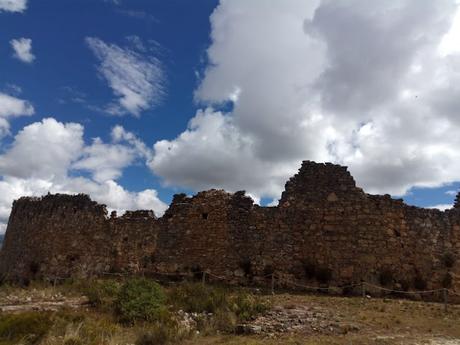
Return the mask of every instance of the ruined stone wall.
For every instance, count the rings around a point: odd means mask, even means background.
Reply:
[[[232,282],[245,283],[261,283],[271,273],[302,284],[345,285],[363,280],[395,289],[434,289],[446,286],[460,291],[460,207],[458,200],[454,208],[445,212],[409,206],[388,196],[369,195],[355,185],[355,181],[345,167],[304,161],[297,175],[288,180],[278,207],[260,207],[242,192],[233,193],[217,190],[202,192],[192,197],[182,194],[176,195],[170,207],[161,218],[156,219],[152,212],[142,211],[130,212],[121,217],[107,216],[104,206],[98,205],[85,196],[47,196],[39,199],[23,198],[15,202],[8,226],[3,250],[0,255],[0,272],[9,279],[28,279],[124,272],[142,274],[166,273],[171,274],[193,273],[207,270]]]
[[[3,278],[20,281],[45,278],[50,280],[76,276],[83,277],[105,273],[126,272],[139,272],[142,268],[144,257],[154,252],[157,232],[156,220],[152,212],[147,213],[140,211],[129,213],[120,218],[114,217],[108,218],[105,206],[92,201],[85,195],[70,196],[66,195],[48,195],[41,198],[22,198],[14,202],[10,217],[3,247],[0,253],[0,272]]]

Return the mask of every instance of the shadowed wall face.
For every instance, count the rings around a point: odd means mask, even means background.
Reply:
[[[201,192],[192,197],[177,194],[163,217],[157,220],[151,211],[129,212],[121,217],[108,217],[104,206],[94,203],[86,196],[49,195],[39,199],[22,198],[14,203],[0,260],[0,269],[5,278],[16,280],[77,276],[101,275],[111,273],[153,274],[157,273],[180,274],[192,274],[207,270],[232,282],[239,283],[262,282],[273,272],[286,279],[308,284],[333,285],[356,283],[362,280],[399,289],[439,288],[446,287],[460,289],[460,215],[458,199],[455,208],[444,212],[408,206],[388,196],[368,195],[355,185],[355,181],[344,166],[304,161],[298,173],[287,182],[278,207],[260,207],[242,192],[232,194],[219,190]]]

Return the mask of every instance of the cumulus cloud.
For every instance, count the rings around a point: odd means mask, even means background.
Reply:
[[[458,6],[454,0],[412,0],[376,2],[357,0],[342,2],[327,0],[310,1],[292,0],[277,2],[233,0],[220,2],[211,17],[211,44],[207,52],[209,60],[195,94],[196,101],[210,109],[196,113],[186,130],[175,139],[158,141],[149,166],[170,185],[180,185],[197,190],[206,187],[224,187],[230,190],[244,188],[258,197],[278,198],[286,180],[300,165],[301,160],[331,161],[349,166],[359,185],[371,192],[403,195],[414,186],[434,187],[460,180],[460,144],[458,111],[460,104],[460,54],[452,50],[440,52],[440,46],[446,35],[456,35],[452,28],[460,18],[456,13]],[[231,112],[223,113],[218,111],[222,104],[232,103]]]
[[[12,12],[23,12],[27,7],[27,0],[0,0],[0,13],[1,11]]]
[[[90,171],[94,180],[101,182],[118,179],[122,174],[122,170],[133,163],[136,159],[149,159],[151,156],[151,150],[136,136],[119,125],[112,129],[111,135],[112,143],[105,143],[99,138],[94,138],[92,144],[84,148],[83,155],[73,166],[74,169]]]
[[[5,117],[10,117],[26,115],[31,115],[34,113],[34,109],[32,105],[27,101],[0,92],[0,117],[7,118]]]
[[[125,47],[121,47],[115,44],[109,44],[96,37],[90,37],[86,38],[86,42],[99,61],[98,70],[100,74],[107,82],[117,98],[119,99],[107,106],[106,111],[115,115],[122,115],[128,113],[138,117],[144,111],[157,106],[162,100],[165,94],[165,74],[162,64],[144,44],[140,38],[135,36],[130,36],[128,40],[131,46]]]
[[[28,38],[20,38],[18,39],[14,39],[10,41],[10,43],[14,51],[14,57],[25,63],[31,63],[35,60],[35,56],[32,52],[32,40]]]
[[[130,192],[115,181],[122,175],[122,170],[131,164],[139,157],[144,157],[145,152],[140,151],[136,143],[141,141],[133,134],[118,126],[113,129],[112,134],[115,142],[105,143],[99,138],[94,139],[90,145],[86,145],[83,138],[84,127],[79,124],[73,123],[62,123],[52,118],[48,118],[27,126],[17,133],[12,144],[0,157],[0,224],[5,224],[9,215],[13,200],[25,195],[32,196],[39,196],[49,193],[87,193],[96,201],[107,204],[109,208],[122,212],[128,209],[153,209],[157,215],[161,215],[167,206],[159,199],[156,190],[150,189],[139,192]],[[76,175],[83,170],[91,172],[91,178]]]
[[[51,118],[27,126],[18,133],[15,137],[14,143],[10,149],[0,157],[0,170],[3,175],[12,176],[22,178],[33,178],[46,179],[61,178],[65,176],[72,162],[78,158],[83,147],[83,126],[74,123],[64,124],[59,122]]]
[[[35,111],[33,106],[28,101],[0,92],[0,138],[9,133],[9,125],[8,118],[22,116],[28,116],[33,115]]]

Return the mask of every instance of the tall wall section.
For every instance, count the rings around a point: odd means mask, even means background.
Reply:
[[[146,256],[154,252],[158,230],[153,212],[137,211],[128,213],[121,217],[108,218],[105,206],[92,201],[85,195],[48,195],[41,198],[22,198],[14,202],[0,256],[0,271],[2,278],[24,282],[33,279],[56,279],[77,276],[83,277],[123,271],[132,272],[140,272],[144,264]]]
[[[260,207],[242,192],[230,193],[220,190],[204,191],[190,198],[183,194],[176,195],[170,207],[161,218],[156,219],[152,212],[144,211],[130,212],[121,217],[108,217],[104,206],[94,203],[86,196],[49,195],[39,199],[22,198],[14,203],[0,260],[0,273],[8,279],[21,280],[44,278],[97,275],[120,272],[151,274],[165,273],[178,275],[206,270],[231,282],[240,283],[262,282],[271,273],[302,284],[345,285],[363,280],[400,289],[433,289],[447,286],[460,291],[460,206],[458,200],[454,208],[445,212],[409,206],[388,196],[369,195],[355,185],[355,181],[344,166],[305,161],[297,174],[289,180],[277,207]]]

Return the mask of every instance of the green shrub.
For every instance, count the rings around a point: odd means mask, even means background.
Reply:
[[[99,280],[91,282],[84,287],[83,292],[88,298],[91,305],[96,307],[107,306],[111,305],[118,294],[120,290],[120,284],[113,280]]]
[[[205,334],[210,334],[216,331],[232,332],[238,321],[245,321],[253,319],[259,314],[264,312],[270,308],[269,303],[259,296],[243,291],[233,291],[228,289],[195,283],[187,283],[175,287],[169,291],[169,299],[176,309],[180,309],[189,313],[204,313],[201,317],[197,319],[197,326],[200,331]]]
[[[7,315],[0,316],[0,341],[20,342],[19,340],[25,341],[26,344],[37,344],[48,332],[52,326],[52,322],[48,313],[30,312],[26,313]]]
[[[244,321],[254,319],[258,315],[268,310],[270,307],[269,303],[264,300],[259,296],[243,292],[239,292],[238,294],[231,299],[231,310],[235,313],[239,320]]]
[[[138,320],[151,321],[159,320],[166,317],[167,311],[164,304],[166,299],[162,287],[154,281],[146,279],[132,279],[125,282],[118,293],[115,303],[115,309],[120,321],[122,322],[131,324]]]
[[[187,312],[193,312],[200,313],[202,312],[213,313],[219,309],[223,309],[228,308],[227,296],[224,290],[220,288],[215,288],[209,285],[204,285],[200,283],[186,283],[175,287],[170,292],[169,297],[170,301],[177,309],[181,309]]]

